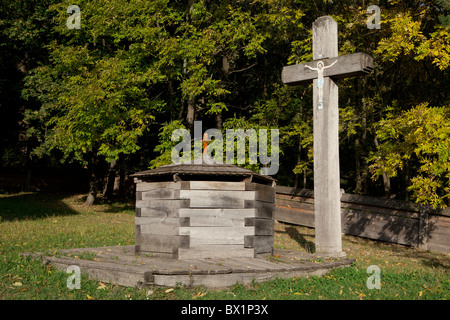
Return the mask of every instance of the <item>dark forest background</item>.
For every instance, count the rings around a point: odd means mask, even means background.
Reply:
[[[126,195],[128,174],[170,163],[170,150],[177,143],[170,140],[172,131],[177,128],[193,129],[194,120],[203,120],[203,128],[280,129],[280,170],[275,177],[280,185],[312,188],[312,87],[286,87],[280,81],[283,66],[312,60],[311,27],[314,20],[323,15],[331,15],[339,23],[339,55],[363,51],[375,59],[375,71],[369,76],[343,80],[340,84],[340,149],[341,187],[348,193],[382,196],[431,204],[435,207],[449,205],[450,181],[450,107],[449,100],[450,28],[449,0],[369,1],[281,0],[219,1],[195,0],[80,0],[74,1],[38,0],[0,0],[0,189],[4,192],[21,190],[52,189],[102,194],[107,198]],[[369,29],[366,22],[372,14],[366,10],[372,4],[381,8],[381,29]],[[78,5],[81,11],[80,29],[67,28],[69,5]]]

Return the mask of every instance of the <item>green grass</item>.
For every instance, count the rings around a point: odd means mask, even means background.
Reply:
[[[165,288],[127,288],[88,279],[83,273],[80,290],[69,290],[66,285],[69,275],[30,258],[22,259],[19,254],[23,252],[40,251],[56,252],[60,249],[134,244],[134,203],[119,203],[101,202],[90,208],[83,206],[83,197],[78,195],[22,193],[0,196],[0,299],[46,299],[50,300],[67,299],[121,300],[202,299],[244,299],[248,300],[299,299],[382,299],[450,299],[449,255],[422,251],[413,248],[348,236],[343,236],[343,245],[348,257],[357,259],[351,267],[333,270],[322,277],[279,279],[245,286],[238,284],[226,290],[207,290],[201,287],[191,288],[177,287],[172,290]],[[310,252],[314,250],[314,229],[276,223],[275,247]],[[378,265],[381,270],[381,289],[367,289],[366,282],[370,275],[366,271],[369,265]]]

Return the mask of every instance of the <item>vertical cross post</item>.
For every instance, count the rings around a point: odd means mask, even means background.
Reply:
[[[318,88],[317,79],[313,79],[313,110],[314,140],[313,144],[314,152],[314,187],[315,221],[315,231],[316,253],[320,255],[338,257],[346,256],[342,250],[340,200],[339,143],[338,137],[339,129],[338,88],[337,80],[324,76],[322,88]],[[313,24],[313,60],[338,57],[338,25],[329,15],[317,19]],[[318,105],[319,90],[322,90],[323,106]]]
[[[315,209],[315,231],[316,251],[318,255],[334,257],[344,257],[346,253],[342,249],[340,199],[339,145],[339,138],[338,79],[370,74],[373,70],[374,64],[373,58],[369,55],[364,53],[354,53],[338,57],[338,29],[337,24],[330,16],[324,16],[315,20],[313,24],[313,57],[315,61],[283,67],[282,82],[291,86],[308,84],[313,82],[313,110],[314,140],[313,144],[314,152],[314,187]]]

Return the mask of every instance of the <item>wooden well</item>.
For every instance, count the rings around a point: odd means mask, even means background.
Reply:
[[[184,163],[164,166],[151,170],[140,172],[133,175],[136,186],[136,215],[135,220],[136,234],[135,249],[136,253],[151,253],[152,256],[179,259],[248,257],[254,258],[272,254],[274,239],[275,179],[237,166],[225,164],[202,164]]]

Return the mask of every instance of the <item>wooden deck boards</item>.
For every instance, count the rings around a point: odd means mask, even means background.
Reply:
[[[118,246],[114,247],[82,248],[62,250],[58,250],[56,254],[32,253],[23,253],[23,257],[31,256],[40,260],[46,264],[52,264],[56,269],[66,270],[69,265],[78,265],[81,271],[86,273],[91,277],[100,281],[113,283],[125,286],[174,286],[180,284],[190,287],[200,285],[212,288],[227,287],[239,282],[247,285],[253,281],[262,281],[277,277],[303,276],[313,274],[322,274],[328,272],[332,268],[350,265],[355,260],[349,259],[320,260],[323,262],[314,262],[314,256],[306,253],[284,250],[275,250],[273,259],[247,258],[234,257],[227,259],[192,259],[182,260],[158,258],[143,254],[135,255],[134,246]]]

